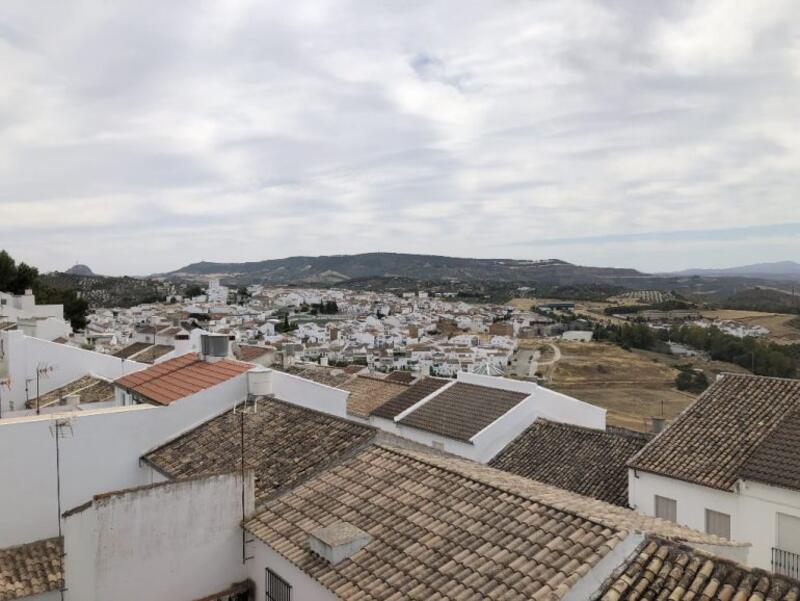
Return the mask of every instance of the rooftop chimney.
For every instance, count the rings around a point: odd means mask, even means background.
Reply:
[[[229,355],[229,340],[227,335],[217,334],[203,334],[201,337],[201,351],[200,356],[202,360],[211,363],[220,361]]]
[[[334,566],[349,558],[372,541],[372,537],[368,534],[355,526],[345,522],[337,522],[327,527],[316,529],[309,534],[309,546],[311,550]]]
[[[661,432],[664,428],[665,424],[665,419],[662,417],[651,417],[652,425],[652,432],[657,434]]]

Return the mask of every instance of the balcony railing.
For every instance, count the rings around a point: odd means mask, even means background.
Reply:
[[[772,548],[772,569],[775,573],[794,578],[800,580],[800,554],[795,553],[776,548]]]

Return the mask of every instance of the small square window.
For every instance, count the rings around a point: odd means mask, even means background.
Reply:
[[[706,508],[705,513],[705,529],[707,533],[730,539],[731,534],[730,515],[712,510]]]
[[[676,500],[656,495],[655,496],[655,516],[673,522],[677,522],[677,504]]]

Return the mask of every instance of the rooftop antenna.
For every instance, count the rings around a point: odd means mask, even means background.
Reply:
[[[48,374],[54,370],[54,367],[45,363],[37,363],[36,374],[36,415],[40,414],[40,407],[39,403],[40,397],[40,381],[41,377],[48,377]]]
[[[70,418],[57,418],[52,426],[50,426],[50,433],[54,437],[55,441],[56,475],[57,509],[58,531],[58,536],[61,542],[62,546],[61,554],[62,566],[65,555],[63,545],[62,521],[61,498],[60,454],[60,445],[59,441],[61,438],[72,437],[74,434]],[[65,583],[63,569],[62,567],[62,578],[59,586],[60,600],[64,601]]]
[[[247,555],[246,544],[253,542],[253,540],[248,540],[244,524],[246,517],[245,478],[245,433],[244,426],[246,413],[257,414],[258,409],[256,396],[252,394],[248,394],[244,401],[242,401],[239,413],[240,445],[240,466],[241,488],[242,535],[242,563],[245,564],[247,560],[254,558]],[[236,405],[234,405],[232,415],[236,416]],[[252,403],[250,409],[248,409],[248,403]]]

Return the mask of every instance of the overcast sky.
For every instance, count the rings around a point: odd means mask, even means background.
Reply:
[[[800,0],[408,1],[189,1],[3,0],[0,10],[0,247],[48,271],[84,262],[98,272],[140,274],[169,270],[199,260],[242,261],[288,256],[387,251],[485,257],[558,258],[582,264],[624,266],[654,271],[800,258]]]

